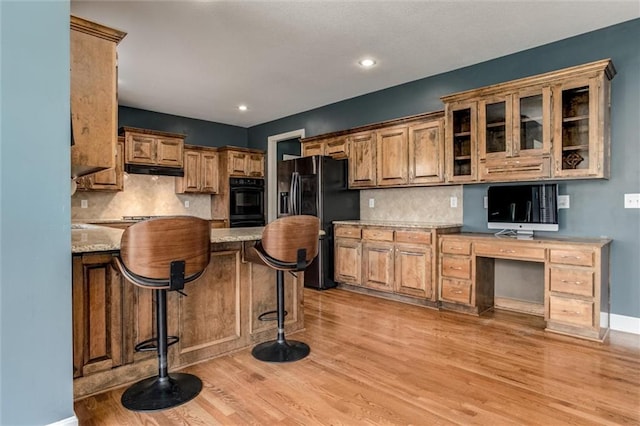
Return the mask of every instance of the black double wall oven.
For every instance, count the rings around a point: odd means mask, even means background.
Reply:
[[[264,210],[265,200],[265,194],[264,179],[254,178],[230,178],[229,186],[230,192],[230,228],[264,226],[265,224]]]

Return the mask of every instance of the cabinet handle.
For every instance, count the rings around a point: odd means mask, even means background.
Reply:
[[[454,294],[462,294],[462,290],[456,290],[451,292]]]
[[[571,283],[576,285],[580,285],[583,283],[580,281],[576,281],[560,280],[564,283],[568,283],[571,284]]]
[[[507,249],[509,250],[502,249],[498,250],[502,253],[515,253],[515,250]]]
[[[462,267],[456,267],[450,266],[449,269],[458,270],[462,270]]]
[[[576,256],[562,255],[564,256],[560,256],[564,259],[574,259],[578,260],[582,258],[580,256]]]
[[[578,311],[572,311],[566,310],[562,310],[563,313],[571,314],[576,315],[580,315],[580,312]]]

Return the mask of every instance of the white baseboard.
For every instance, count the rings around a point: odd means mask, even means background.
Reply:
[[[610,314],[610,329],[634,334],[640,334],[640,318],[614,314]]]
[[[48,425],[49,426],[78,426],[78,420],[76,416],[74,414],[74,416],[55,422]]]

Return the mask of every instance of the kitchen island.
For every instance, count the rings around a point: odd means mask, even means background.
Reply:
[[[77,399],[157,374],[157,356],[155,352],[135,352],[134,345],[153,336],[155,327],[152,291],[139,288],[122,277],[112,266],[112,258],[118,254],[123,230],[99,225],[72,224],[73,359],[74,395]],[[276,323],[258,321],[258,315],[276,308],[275,274],[271,269],[246,261],[244,251],[262,236],[262,226],[254,228],[211,229],[211,259],[208,268],[201,277],[185,286],[186,297],[174,291],[168,294],[168,319],[169,335],[179,336],[179,342],[169,347],[169,372],[221,355],[252,346],[260,342],[272,339],[276,336]],[[286,274],[285,295],[287,315],[285,325],[288,334],[304,327],[302,273],[296,278]]]

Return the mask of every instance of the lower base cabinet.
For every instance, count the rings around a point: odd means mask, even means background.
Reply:
[[[135,352],[135,344],[155,336],[154,292],[134,285],[121,277],[110,263],[117,252],[83,254],[73,256],[73,349],[74,397],[79,398],[157,374],[157,356],[155,352]],[[275,272],[267,267],[247,262],[243,258],[243,243],[213,244],[210,263],[203,276],[185,286],[186,297],[176,292],[169,292],[167,299],[168,333],[180,338],[178,343],[169,347],[169,371],[275,338],[277,332],[275,321],[258,321],[258,314],[276,309]],[[285,282],[286,332],[292,332],[303,328],[302,295],[303,274],[299,274],[297,278],[287,275]]]

